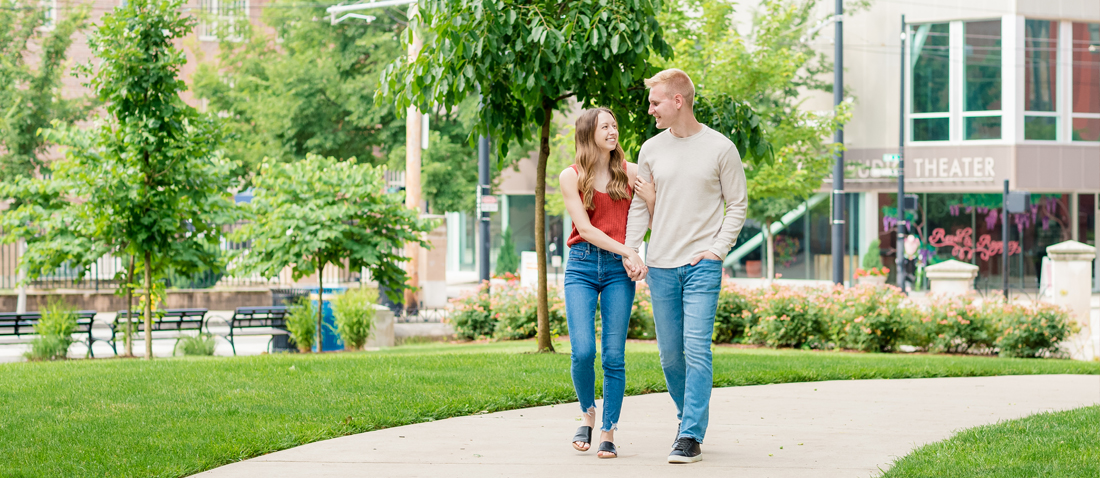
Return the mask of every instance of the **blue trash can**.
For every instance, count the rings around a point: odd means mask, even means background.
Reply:
[[[322,330],[319,331],[321,338],[320,342],[321,346],[321,351],[338,351],[344,349],[344,344],[336,331],[336,325],[332,305],[332,301],[338,295],[347,290],[347,287],[324,287],[324,303],[322,311]],[[310,298],[313,303],[313,307],[317,307],[318,295],[317,297],[318,288],[310,288]],[[316,350],[316,344],[313,349]]]

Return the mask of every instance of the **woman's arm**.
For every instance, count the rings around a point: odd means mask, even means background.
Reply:
[[[571,168],[567,168],[559,176],[561,190],[566,208],[580,236],[587,242],[597,247],[623,256],[624,258],[628,258],[633,265],[639,266],[643,263],[636,251],[611,238],[605,233],[591,224],[590,219],[585,208],[577,184],[579,175]]]

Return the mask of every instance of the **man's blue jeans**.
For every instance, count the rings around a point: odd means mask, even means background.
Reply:
[[[694,266],[688,265],[669,269],[649,268],[647,280],[650,291],[661,363],[669,392],[675,402],[681,423],[679,437],[691,437],[702,444],[707,429],[713,376],[711,347],[715,315],[722,277],[722,261],[704,259]]]
[[[604,403],[602,431],[615,431],[618,422],[625,389],[625,343],[636,286],[626,273],[621,256],[601,249],[582,241],[570,248],[564,281],[565,301],[571,348],[572,378],[582,413],[593,413],[595,405],[595,385],[594,362],[596,354],[595,333],[595,313],[598,300],[600,306],[602,334],[601,360],[604,373],[603,388]]]

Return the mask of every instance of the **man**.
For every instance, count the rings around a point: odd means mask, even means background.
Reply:
[[[638,186],[643,186],[647,177],[656,188],[656,202],[651,217],[644,201],[637,194],[632,203],[627,226],[626,245],[638,250],[648,227],[651,232],[645,267],[639,268],[635,280],[646,277],[650,290],[661,362],[669,392],[677,406],[680,423],[676,441],[668,459],[669,463],[693,463],[701,460],[701,445],[706,432],[713,379],[711,345],[715,315],[722,277],[722,263],[745,221],[747,208],[746,180],[738,151],[729,139],[697,121],[693,113],[694,86],[685,72],[670,68],[644,81],[649,90],[649,112],[662,132],[644,143],[638,157]]]

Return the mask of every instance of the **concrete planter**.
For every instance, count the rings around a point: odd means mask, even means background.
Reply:
[[[973,291],[973,284],[979,270],[978,266],[951,259],[943,262],[926,267],[924,270],[930,284],[930,293],[950,295],[962,295]]]
[[[1091,318],[1090,313],[1092,261],[1096,258],[1096,248],[1076,241],[1067,241],[1047,247],[1047,253],[1051,263],[1052,282],[1046,300],[1069,310],[1072,317],[1081,327],[1081,331],[1062,344],[1068,350],[1072,358],[1080,360],[1094,360],[1100,357],[1100,321]]]
[[[862,276],[857,278],[857,283],[861,285],[866,284],[877,286],[882,286],[886,284],[887,276],[875,275],[869,276]]]

